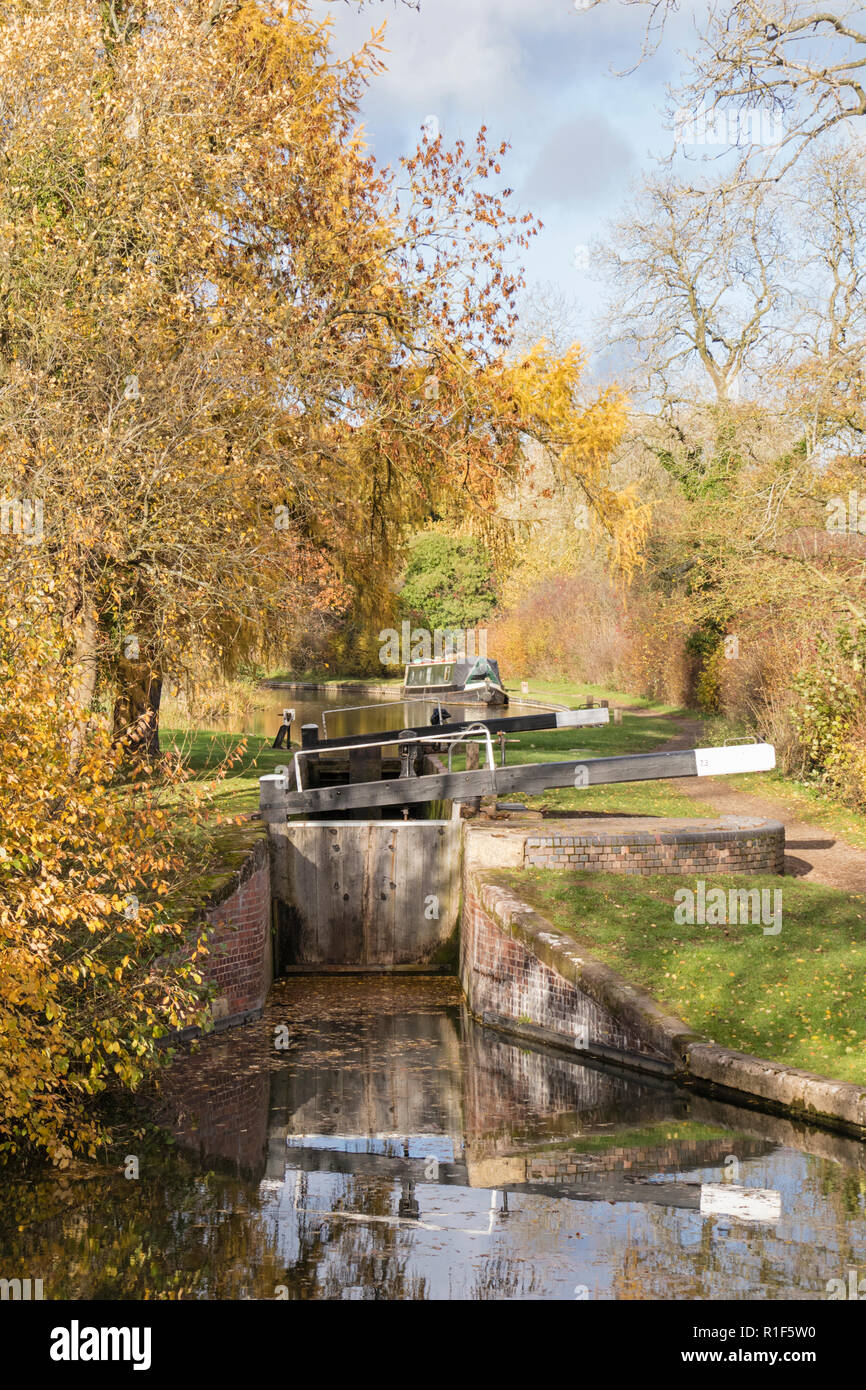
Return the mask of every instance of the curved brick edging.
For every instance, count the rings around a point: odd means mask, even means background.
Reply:
[[[750,1101],[770,1110],[866,1137],[866,1088],[820,1076],[716,1045],[701,1037],[649,995],[588,954],[506,887],[487,875],[467,877],[461,950],[461,981],[473,1013],[515,1033],[524,1032],[590,1056],[609,1057],[611,1045],[603,1035],[606,1028],[628,1038],[623,1063],[638,1070],[656,1071],[658,1059],[669,1062],[677,1079],[739,1102]],[[578,1046],[582,1029],[589,1027],[589,1046]]]
[[[510,889],[490,878],[472,875],[466,879],[461,937],[461,982],[473,1012],[505,1021],[524,1022],[574,1046],[579,1033],[585,1028],[594,1044],[670,1062],[678,1062],[681,1042],[701,1039],[643,991],[630,985],[606,965],[583,952]]]
[[[467,857],[473,864],[512,868],[535,867],[641,874],[725,873],[784,873],[785,827],[778,821],[732,816],[711,819],[652,817],[598,816],[502,826],[467,825]]]

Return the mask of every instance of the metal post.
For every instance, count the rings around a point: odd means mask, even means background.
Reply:
[[[415,746],[409,742],[398,742],[398,749],[401,762],[399,778],[415,777]],[[417,737],[415,729],[403,729],[398,737],[402,740],[407,739],[413,739]]]
[[[318,755],[310,755],[303,760],[303,778],[303,785],[305,790],[320,786],[318,759]],[[308,723],[301,726],[301,743],[302,749],[307,750],[315,749],[319,741],[319,732],[318,725],[314,723]]]

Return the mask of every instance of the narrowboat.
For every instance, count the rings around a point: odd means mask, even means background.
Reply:
[[[497,662],[484,657],[472,658],[457,658],[411,661],[405,667],[403,695],[445,694],[459,695],[468,701],[476,701],[493,705],[508,705],[509,701],[501,680]]]

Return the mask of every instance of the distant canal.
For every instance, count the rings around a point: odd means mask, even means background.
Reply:
[[[389,729],[428,725],[438,702],[428,697],[401,700],[396,686],[393,697],[349,693],[336,696],[295,695],[290,691],[260,687],[255,705],[245,716],[201,721],[198,726],[218,732],[243,733],[258,737],[274,737],[280,725],[283,708],[294,708],[293,742],[300,742],[300,728],[305,722],[319,725],[320,737],[336,737],[361,733],[373,734]],[[539,705],[528,706],[512,699],[507,707],[489,707],[477,701],[466,703],[449,693],[442,696],[440,702],[456,721],[485,716],[503,717],[539,712]],[[171,727],[170,706],[164,722]]]
[[[6,1181],[0,1194],[0,1244],[6,1277],[43,1278],[45,1298],[340,1299],[728,1299],[755,1300],[826,1298],[828,1283],[866,1265],[866,1148],[855,1141],[703,1099],[673,1086],[577,1063],[565,1055],[528,1048],[471,1022],[450,979],[317,978],[278,980],[262,1021],[203,1043],[173,1064],[156,1112],[173,1145],[128,1135],[119,1162],[138,1156],[138,1178],[94,1169],[27,1182]],[[762,1189],[763,1221],[713,1213],[712,1189],[731,1177],[746,1195]]]

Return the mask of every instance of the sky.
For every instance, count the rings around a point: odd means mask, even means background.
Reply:
[[[357,7],[351,0],[308,0],[313,14],[333,20],[333,52],[341,56],[355,49],[385,20],[388,70],[375,78],[361,106],[368,144],[382,163],[393,162],[416,147],[425,121],[436,121],[446,144],[459,137],[472,140],[480,125],[487,125],[489,139],[510,142],[504,170],[520,210],[530,210],[545,224],[524,257],[530,297],[538,286],[552,285],[569,303],[568,325],[585,345],[603,349],[593,336],[604,293],[591,252],[593,241],[604,240],[608,221],[627,206],[634,183],[674,149],[674,137],[665,117],[666,83],[677,83],[687,66],[681,50],[694,47],[692,21],[686,13],[675,16],[656,55],[623,77],[615,71],[634,67],[639,56],[646,11],[620,5],[617,0],[586,10],[573,0],[421,0],[420,12],[389,0]]]

